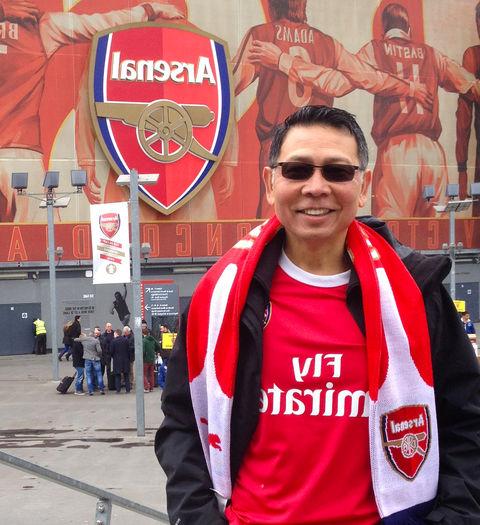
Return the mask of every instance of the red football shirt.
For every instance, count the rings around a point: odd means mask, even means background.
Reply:
[[[369,457],[368,430],[367,369],[365,339],[346,307],[346,294],[349,272],[327,277],[309,274],[296,267],[283,254],[272,283],[270,308],[266,315],[259,422],[234,485],[231,506],[227,508],[227,517],[231,525],[256,524],[289,524],[302,525],[313,524],[372,525],[380,522],[373,494]]]

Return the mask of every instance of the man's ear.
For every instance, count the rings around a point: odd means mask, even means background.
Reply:
[[[361,190],[358,201],[358,207],[361,208],[365,206],[367,199],[369,186],[370,186],[372,178],[372,171],[367,169],[363,174]]]
[[[266,196],[268,204],[273,205],[274,203],[273,190],[275,174],[273,169],[267,166],[263,168],[262,176],[263,180],[266,190]]]

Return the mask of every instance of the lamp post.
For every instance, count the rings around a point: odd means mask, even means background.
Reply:
[[[20,173],[12,173],[11,185],[13,189],[17,190],[17,193],[40,201],[40,208],[47,207],[48,243],[49,282],[50,292],[50,322],[49,331],[51,335],[52,353],[52,377],[54,381],[59,379],[58,345],[57,328],[56,282],[55,265],[55,255],[63,256],[63,248],[57,252],[55,248],[54,225],[54,218],[53,207],[67,207],[71,198],[66,196],[75,193],[80,193],[86,184],[86,171],[82,170],[71,170],[71,184],[77,188],[75,192],[64,192],[56,194],[55,191],[59,184],[59,171],[50,171],[46,172],[43,184],[46,193],[25,193],[28,186],[28,173],[24,172]]]
[[[120,175],[117,180],[117,184],[122,185],[129,185],[130,189],[131,248],[132,264],[132,287],[134,324],[133,328],[135,349],[136,405],[137,436],[141,437],[145,436],[145,419],[143,377],[143,350],[141,326],[141,266],[140,257],[141,253],[140,243],[139,218],[138,187],[139,183],[143,185],[156,183],[158,179],[158,174],[140,174],[135,170],[130,170],[130,174]]]
[[[463,199],[459,199],[459,184],[447,184],[446,194],[448,198],[447,204],[440,204],[434,205],[434,209],[439,213],[449,212],[449,240],[448,245],[443,247],[447,249],[451,261],[450,282],[450,295],[453,301],[456,296],[456,254],[463,249],[463,243],[456,244],[455,239],[455,225],[456,213],[468,209],[475,200],[473,197],[480,196],[480,183],[472,183],[470,194],[472,198]],[[423,186],[423,197],[428,201],[435,196],[434,186]]]

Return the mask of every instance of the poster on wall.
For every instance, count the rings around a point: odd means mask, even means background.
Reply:
[[[128,201],[128,189],[115,184],[122,166],[145,166],[142,171],[161,174],[157,186],[143,188],[140,206],[141,242],[150,242],[153,258],[192,257],[218,257],[227,251],[234,243],[273,212],[265,198],[261,176],[268,159],[272,131],[288,114],[309,103],[340,107],[355,114],[367,138],[373,179],[372,190],[364,211],[386,220],[403,243],[420,249],[439,250],[448,239],[448,214],[437,211],[445,200],[446,183],[459,183],[459,198],[469,196],[471,183],[480,182],[479,136],[480,58],[475,0],[380,0],[373,2],[318,0],[175,0],[151,2],[124,0],[40,0],[28,3],[20,13],[12,11],[12,2],[0,0],[0,125],[0,233],[5,241],[0,247],[0,262],[45,261],[46,216],[31,199],[18,197],[10,187],[11,171],[29,172],[29,191],[41,193],[44,170],[61,171],[59,191],[70,191],[69,169],[86,169],[88,184],[74,204],[57,212],[55,221],[64,249],[64,260],[90,259],[89,206]],[[468,249],[480,246],[480,201],[476,201],[467,209],[456,214],[456,238]],[[434,198],[423,200],[422,187],[433,185]]]
[[[93,284],[125,283],[130,282],[130,249],[128,219],[128,202],[91,205],[91,227],[93,274]]]
[[[163,338],[162,333],[176,333],[178,329],[179,313],[180,304],[179,297],[179,289],[177,284],[170,280],[147,280],[141,282],[141,301],[142,315],[152,333],[152,335],[158,339]]]

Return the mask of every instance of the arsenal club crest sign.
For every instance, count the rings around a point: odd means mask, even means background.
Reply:
[[[100,215],[99,220],[99,225],[101,230],[107,237],[111,239],[119,231],[120,225],[120,215],[117,213],[105,213]]]
[[[392,467],[407,479],[414,479],[418,473],[427,455],[430,444],[430,421],[428,408],[424,405],[409,405],[384,414],[381,418],[384,451]]]
[[[168,214],[183,205],[200,189],[214,172],[225,150],[233,109],[232,86],[228,52],[226,43],[210,34],[181,25],[144,23],[117,27],[97,34],[93,41],[90,68],[90,103],[93,121],[98,140],[113,169],[119,174],[127,174],[134,168],[140,173],[159,173],[157,185],[140,188],[142,198],[161,212]]]

